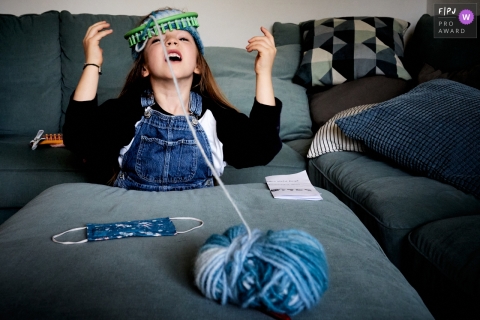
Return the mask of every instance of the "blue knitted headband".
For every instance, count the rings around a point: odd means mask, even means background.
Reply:
[[[197,29],[199,25],[197,20],[198,14],[194,12],[189,12],[185,13],[181,11],[173,9],[168,10],[163,10],[154,12],[143,22],[141,26],[131,30],[124,35],[124,38],[129,41],[129,45],[132,49],[132,56],[135,60],[139,57],[139,53],[143,50],[148,39],[154,36],[158,36],[158,32],[154,26],[158,25],[161,33],[165,34],[167,30],[183,30],[187,31],[192,35],[199,50],[202,55],[204,54],[204,47]],[[151,18],[155,16],[155,21]]]

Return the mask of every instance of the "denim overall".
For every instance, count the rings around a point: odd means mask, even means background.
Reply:
[[[142,97],[142,106],[146,106],[144,115],[136,127],[136,133],[129,149],[123,156],[122,168],[113,186],[127,189],[151,191],[162,191],[183,190],[208,187],[213,186],[213,175],[195,142],[193,135],[189,129],[187,121],[183,115],[179,116],[167,115],[150,108],[154,103],[153,96],[148,101]],[[189,119],[204,150],[210,162],[212,163],[212,154],[207,137],[198,119],[202,111],[202,98],[197,93],[190,92],[190,112]]]

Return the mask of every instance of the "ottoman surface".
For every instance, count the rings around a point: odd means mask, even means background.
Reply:
[[[239,224],[240,220],[220,187],[177,192],[160,193],[132,191],[86,183],[74,183],[54,186],[44,191],[0,227],[0,318],[150,318],[173,319],[270,319],[258,310],[244,309],[231,305],[222,306],[205,298],[193,284],[193,264],[198,250],[211,234],[222,233],[231,226]],[[326,190],[318,189],[325,200],[319,201],[302,201],[273,199],[266,185],[260,183],[226,186],[251,227],[263,230],[299,229],[307,232],[318,239],[324,247],[329,265],[329,287],[319,304],[295,317],[299,319],[363,319],[367,318],[390,319],[428,319],[432,317],[417,293],[387,258],[376,242],[352,211]],[[68,229],[84,226],[88,223],[106,223],[134,220],[184,216],[204,220],[204,226],[189,233],[168,237],[138,237],[70,245],[63,245],[52,242],[51,237]],[[85,237],[85,231],[63,235],[63,241],[78,241]],[[192,222],[175,220],[177,231],[192,228]]]

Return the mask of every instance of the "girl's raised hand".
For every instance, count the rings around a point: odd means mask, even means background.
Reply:
[[[85,55],[85,63],[101,66],[103,62],[103,55],[102,50],[100,47],[100,40],[114,31],[110,29],[106,29],[111,25],[103,20],[89,27],[83,40],[83,43]],[[75,91],[73,98],[76,101],[86,101],[94,99],[96,95],[99,79],[99,72],[95,68],[91,67],[84,70]]]
[[[255,62],[255,71],[257,75],[262,74],[271,74],[276,53],[276,49],[274,39],[270,32],[266,28],[262,27],[260,29],[264,36],[256,36],[248,40],[248,44],[246,48],[247,52],[251,52],[255,50],[259,52],[258,53]]]
[[[114,31],[111,29],[107,29],[111,25],[105,21],[101,21],[96,23],[89,27],[83,40],[83,43],[85,55],[85,62],[101,66],[103,62],[103,51],[100,47],[100,40]]]

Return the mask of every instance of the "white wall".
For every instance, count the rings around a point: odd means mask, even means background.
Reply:
[[[168,2],[162,2],[151,0],[132,0],[126,1],[104,0],[0,0],[0,13],[19,15],[30,13],[42,13],[49,10],[67,10],[73,13],[94,13],[138,15],[142,16],[157,8],[167,5],[181,9],[198,12],[200,25],[199,31],[206,46],[222,46],[245,47],[249,38],[259,34],[259,27],[262,25],[270,29],[275,21],[299,23],[306,20],[340,16],[362,15],[367,16],[387,16],[399,18],[409,21],[412,25],[407,34],[411,33],[416,23],[422,14],[426,13],[427,7],[427,0],[287,0],[180,0]]]

